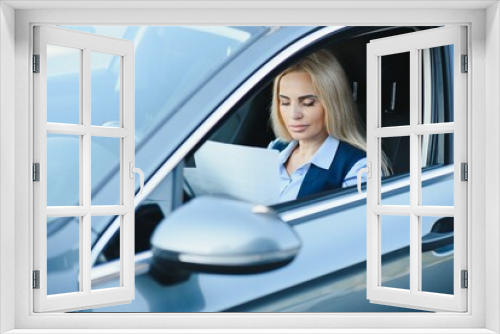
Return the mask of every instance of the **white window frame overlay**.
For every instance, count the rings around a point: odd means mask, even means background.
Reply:
[[[84,1],[56,3],[44,0],[35,2],[4,1],[0,3],[0,147],[0,295],[0,333],[79,333],[83,329],[88,333],[305,333],[500,333],[500,229],[497,223],[500,219],[500,176],[497,171],[500,160],[500,95],[500,8],[497,1],[466,1],[400,2],[370,1],[369,8],[357,1],[303,2],[217,2],[213,1],[195,2],[129,2]],[[93,25],[290,25],[451,25],[464,24],[468,26],[470,64],[468,107],[469,159],[469,223],[468,230],[469,268],[468,311],[464,313],[412,314],[326,314],[320,313],[298,314],[82,314],[37,314],[33,312],[31,281],[32,255],[31,166],[33,125],[32,121],[31,32],[34,24]],[[135,6],[133,10],[119,6]]]
[[[369,300],[376,303],[435,311],[466,311],[467,290],[461,287],[461,270],[467,270],[467,182],[461,180],[460,165],[467,162],[466,114],[467,102],[467,73],[461,73],[461,55],[466,55],[466,27],[455,26],[434,29],[391,37],[373,40],[367,45],[367,159],[371,165],[371,178],[367,178],[367,295]],[[454,265],[453,269],[454,295],[433,293],[422,291],[421,225],[420,220],[422,216],[443,217],[454,217]],[[422,102],[422,50],[453,44],[454,67],[453,72],[454,122],[426,124],[421,120]],[[454,206],[421,206],[421,136],[428,134],[445,134],[454,133]],[[408,216],[410,220],[410,290],[383,287],[381,280],[382,262],[381,245],[382,215],[393,215]],[[381,90],[382,56],[408,52],[410,59],[410,124],[406,126],[382,127]],[[395,137],[410,136],[410,205],[382,205],[380,188],[381,172],[381,138]]]
[[[39,270],[40,276],[39,289],[33,289],[34,299],[34,312],[73,311],[104,305],[128,303],[134,299],[135,290],[134,239],[134,181],[129,172],[135,156],[134,129],[134,45],[129,41],[55,27],[45,26],[34,26],[34,53],[40,56],[39,72],[33,75],[34,87],[34,161],[40,163],[40,173],[39,182],[34,182],[34,270]],[[80,124],[47,123],[47,45],[53,45],[80,50],[80,99],[79,104]],[[80,217],[79,248],[79,292],[47,295],[47,217]],[[47,206],[47,134],[55,134],[78,135],[80,139],[79,173],[80,177],[80,206]],[[91,52],[96,52],[120,56],[120,127],[114,128],[91,125]],[[92,215],[103,216],[120,216],[120,286],[115,288],[91,290],[91,219]],[[120,205],[91,205],[91,138],[94,136],[116,138],[120,139]]]

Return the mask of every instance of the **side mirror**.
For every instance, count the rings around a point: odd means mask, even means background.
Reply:
[[[151,241],[153,253],[153,260],[152,271],[156,272],[154,276],[170,276],[163,281],[177,281],[182,277],[187,278],[188,273],[194,271],[199,272],[233,274],[244,274],[264,272],[281,267],[291,262],[297,254],[301,245],[300,241],[292,227],[285,223],[268,207],[250,204],[230,199],[204,196],[194,199],[174,212],[158,226],[153,235]]]

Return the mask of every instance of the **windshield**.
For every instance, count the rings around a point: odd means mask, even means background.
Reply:
[[[267,27],[185,26],[66,26],[65,28],[133,41],[135,49],[135,124],[136,152],[146,148],[148,140],[160,126],[215,73],[243,49],[267,31]],[[80,66],[81,52],[73,49],[52,46],[47,49],[47,122],[79,124]],[[79,205],[78,158],[79,136],[49,135],[47,139],[47,155],[51,164],[47,167],[48,179],[47,206]],[[91,52],[91,112],[92,126],[120,127],[120,57]],[[118,140],[96,137],[92,142],[92,205],[119,205],[119,176],[120,144]],[[153,162],[146,158],[136,162],[136,166],[148,166]],[[156,150],[155,155],[161,154],[161,150]]]

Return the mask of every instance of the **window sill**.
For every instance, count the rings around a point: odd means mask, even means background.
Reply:
[[[424,329],[420,330],[410,329],[312,329],[305,328],[301,329],[243,329],[239,330],[231,329],[163,329],[137,330],[138,329],[123,330],[114,329],[108,330],[82,330],[78,329],[70,330],[65,329],[43,330],[14,330],[6,332],[5,334],[86,334],[166,334],[231,334],[235,333],[270,334],[300,334],[304,333],[313,334],[395,334],[491,334],[496,333],[486,329]]]

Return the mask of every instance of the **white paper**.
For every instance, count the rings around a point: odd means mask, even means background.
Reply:
[[[275,150],[207,141],[195,154],[196,168],[184,168],[184,175],[189,186],[196,196],[203,195],[223,195],[258,204],[271,205],[279,202],[279,152]]]

